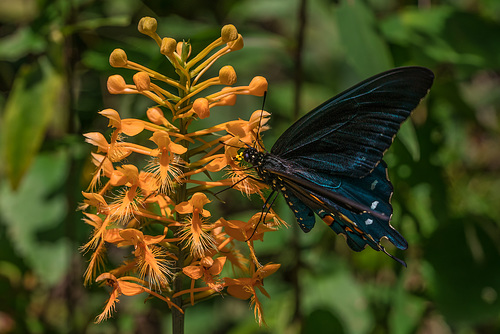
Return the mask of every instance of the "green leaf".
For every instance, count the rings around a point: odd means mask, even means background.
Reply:
[[[42,58],[38,63],[24,65],[21,69],[15,80],[13,87],[6,104],[4,117],[1,127],[1,150],[6,171],[12,187],[17,188],[23,176],[31,164],[43,141],[46,130],[51,119],[55,112],[59,108],[63,85],[63,78],[53,69],[47,58]]]
[[[16,61],[30,53],[38,53],[43,51],[46,47],[47,43],[43,36],[33,31],[31,27],[21,27],[15,32],[1,39],[0,40],[0,60]]]
[[[63,193],[57,192],[65,183],[68,171],[68,155],[63,152],[38,155],[36,160],[18,189],[14,191],[4,182],[0,188],[0,219],[6,227],[7,233],[11,242],[16,248],[17,252],[34,271],[37,277],[43,282],[49,284],[55,284],[64,275],[70,262],[68,256],[72,253],[70,244],[67,238],[62,238],[60,226],[67,213],[67,201]]]
[[[348,269],[336,265],[337,270],[329,275],[317,276],[304,275],[302,278],[303,282],[303,286],[308,287],[303,297],[303,309],[305,313],[310,313],[310,317],[314,317],[321,316],[326,318],[324,322],[336,323],[336,319],[340,319],[341,323],[334,326],[343,328],[348,333],[369,333],[374,323],[374,318],[369,307],[368,301],[360,284],[358,284],[353,276]],[[320,310],[320,314],[313,315]],[[327,317],[325,312],[331,313]]]
[[[450,221],[435,232],[425,248],[425,256],[435,271],[428,276],[431,293],[439,310],[447,319],[450,323],[469,324],[477,324],[496,319],[500,313],[500,299],[497,294],[500,289],[500,253],[498,249],[498,230],[493,222],[487,222],[481,217],[468,216],[462,219]]]
[[[362,77],[368,76],[388,69],[393,67],[393,61],[387,45],[378,33],[375,32],[375,20],[373,14],[365,7],[361,1],[343,1],[337,9],[336,14],[336,19],[339,29],[340,37],[345,47],[347,54],[348,60]]]
[[[418,161],[420,158],[420,149],[418,139],[416,133],[415,128],[412,122],[408,121],[402,125],[398,134],[398,139],[400,140],[411,155],[414,161]]]
[[[426,308],[426,300],[420,297],[418,297],[408,292],[404,285],[406,281],[410,280],[413,274],[409,272],[404,272],[404,279],[399,279],[398,284],[393,290],[391,294],[392,299],[391,304],[391,311],[389,315],[389,323],[392,333],[414,333],[420,324],[424,315]]]

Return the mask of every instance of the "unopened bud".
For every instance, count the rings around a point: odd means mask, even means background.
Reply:
[[[145,91],[150,90],[151,83],[150,76],[145,72],[138,72],[133,76],[133,80],[136,86],[138,91]]]
[[[109,93],[114,94],[121,94],[126,88],[126,83],[124,79],[121,75],[113,75],[108,78],[107,82],[107,86]]]
[[[124,50],[117,48],[111,53],[109,58],[109,62],[112,67],[124,67],[126,66],[128,61],[127,56]]]
[[[150,121],[158,125],[162,125],[163,124],[164,114],[162,110],[158,107],[152,107],[147,110],[147,116]]]
[[[229,24],[224,26],[223,26],[221,30],[221,37],[223,42],[226,43],[236,40],[238,37],[238,32],[235,26],[231,24]]]
[[[177,42],[172,38],[166,37],[162,39],[161,48],[160,46],[160,51],[163,55],[168,56],[172,55],[174,52],[175,50],[176,52]]]
[[[198,116],[201,120],[202,119],[209,117],[210,115],[209,101],[205,98],[199,98],[194,101],[194,102],[192,107],[194,111]]]
[[[149,17],[143,17],[139,22],[138,27],[138,31],[146,35],[150,35],[155,33],[157,29],[157,20],[153,18]]]
[[[233,85],[237,81],[237,77],[236,73],[233,67],[228,65],[221,68],[219,72],[219,79],[221,84],[231,86],[229,85]]]
[[[268,88],[268,84],[266,79],[261,76],[257,76],[252,79],[252,80],[249,85],[249,90],[251,95],[258,96],[263,96],[265,92],[266,92]]]

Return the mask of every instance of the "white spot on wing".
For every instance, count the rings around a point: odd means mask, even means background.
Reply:
[[[371,208],[372,210],[376,209],[376,208],[379,203],[379,201],[374,201],[373,203],[372,201]]]
[[[366,225],[369,225],[373,223],[373,220],[371,219],[367,219],[365,222]]]
[[[370,189],[373,190],[374,190],[377,184],[378,184],[378,180],[375,180],[371,185]]]

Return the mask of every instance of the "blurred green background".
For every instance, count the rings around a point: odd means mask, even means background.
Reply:
[[[132,60],[168,74],[172,70],[151,39],[137,32],[137,23],[142,16],[157,17],[160,36],[191,40],[195,53],[219,36],[222,24],[233,23],[244,37],[245,48],[222,58],[212,71],[230,63],[238,73],[238,84],[245,85],[256,75],[263,75],[270,81],[266,109],[274,114],[264,140],[268,149],[293,119],[364,78],[396,66],[419,65],[431,68],[437,76],[430,95],[405,124],[386,157],[395,189],[393,225],[409,240],[409,250],[394,253],[408,263],[407,270],[385,255],[374,251],[350,252],[343,239],[321,224],[308,234],[299,232],[291,213],[282,200],[275,208],[291,227],[268,235],[257,250],[262,262],[282,263],[281,271],[265,280],[265,286],[272,298],[261,297],[268,327],[259,328],[247,303],[227,296],[214,298],[186,310],[186,333],[500,333],[500,2],[495,0],[445,0],[441,1],[353,0],[349,1],[295,0],[140,1],[136,0],[44,0],[4,1],[0,1],[0,154],[0,333],[170,333],[170,316],[167,307],[160,301],[122,297],[114,318],[96,326],[93,322],[108,296],[106,289],[81,285],[86,261],[77,248],[89,239],[90,228],[81,222],[81,213],[75,210],[92,172],[89,159],[92,146],[85,144],[81,133],[106,130],[107,121],[96,112],[105,108],[115,108],[125,117],[141,117],[151,102],[142,96],[109,96],[104,85],[109,74],[123,74],[129,82],[133,73],[111,68],[107,60],[113,48],[124,48]],[[215,123],[238,117],[246,118],[262,105],[262,98],[239,97],[236,106],[219,108],[207,121]],[[218,204],[225,218],[249,217],[263,204],[242,198],[230,207]]]

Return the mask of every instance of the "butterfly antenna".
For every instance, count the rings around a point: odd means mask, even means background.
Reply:
[[[262,145],[260,136],[262,120],[263,118],[265,104],[267,95],[267,91],[265,91],[263,96],[263,100],[260,117],[258,125],[257,132],[256,137],[257,135],[256,141],[257,145],[263,150],[266,152],[267,152],[266,148]]]
[[[223,144],[223,145],[236,148],[240,149],[241,147],[228,144],[221,140],[220,139],[219,143]],[[252,147],[248,144],[244,142],[240,139],[237,139],[247,147],[249,148]],[[230,136],[235,137],[233,134],[229,133],[228,133]]]

